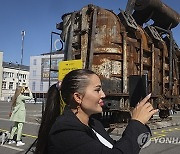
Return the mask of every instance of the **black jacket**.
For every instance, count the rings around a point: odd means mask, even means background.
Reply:
[[[113,139],[109,136],[100,122],[96,120],[91,118],[89,121],[89,127],[80,122],[79,120],[71,110],[66,110],[63,115],[58,117],[56,121],[52,127],[49,136],[48,149],[48,153],[51,154],[138,154],[140,150],[140,146],[142,146],[138,144],[138,136],[144,133],[149,135],[150,131],[147,126],[146,126],[140,122],[135,120],[131,120],[123,133],[122,137],[120,140],[116,141],[112,140]],[[101,135],[112,144],[113,144],[113,148],[111,149],[102,144],[98,139],[94,133],[91,128],[92,128]]]

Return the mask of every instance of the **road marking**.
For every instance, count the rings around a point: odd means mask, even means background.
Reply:
[[[168,134],[175,131],[179,131],[180,129],[180,128],[176,128],[178,127],[174,128],[170,128],[165,130],[165,129],[162,130],[158,132],[153,132],[153,135],[156,135],[150,139],[153,141],[154,141],[154,139],[167,136],[167,134]]]
[[[39,123],[29,122],[25,122],[23,123],[35,125],[41,125]],[[0,120],[9,121],[11,121],[9,119],[1,118],[0,119]]]
[[[33,135],[23,133],[22,135],[27,137],[36,138],[38,137]],[[1,129],[0,130],[1,131],[5,132],[9,130]]]
[[[19,148],[7,145],[2,145],[0,146],[8,148],[18,151],[24,151],[24,149]]]
[[[160,132],[167,134],[170,132],[167,130],[163,130]]]
[[[27,137],[36,138],[38,137],[33,135],[27,134],[21,134]]]
[[[173,128],[176,130],[180,130],[180,128]]]

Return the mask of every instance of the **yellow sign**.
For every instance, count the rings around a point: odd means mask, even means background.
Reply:
[[[62,61],[59,62],[59,67],[58,80],[62,80],[66,74],[73,70],[78,69],[82,69],[82,60],[80,59],[81,60],[76,60]]]

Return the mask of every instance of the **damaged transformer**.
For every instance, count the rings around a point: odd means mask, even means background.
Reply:
[[[81,10],[62,15],[63,22],[57,24],[57,29],[61,30],[61,38],[64,43],[65,60],[69,60],[82,59],[84,68],[90,69],[96,72],[101,77],[103,89],[106,95],[105,103],[106,107],[103,113],[99,118],[106,123],[112,123],[125,122],[129,120],[131,110],[137,103],[141,99],[149,93],[152,93],[151,102],[155,108],[160,108],[160,117],[165,118],[169,116],[169,110],[173,108],[180,109],[180,50],[173,37],[171,29],[177,26],[180,21],[180,15],[172,9],[159,0],[136,0],[127,2],[132,5],[127,6],[126,11],[122,11],[118,14],[116,14],[112,11],[92,5],[85,6]],[[150,25],[146,24],[150,19],[155,22]]]

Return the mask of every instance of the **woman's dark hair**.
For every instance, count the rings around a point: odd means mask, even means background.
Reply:
[[[38,137],[36,145],[36,149],[35,153],[38,154],[43,154],[47,153],[47,149],[48,137],[49,132],[52,126],[56,119],[60,114],[60,96],[59,91],[56,85],[57,84],[53,84],[49,89],[47,93],[47,98],[46,102],[45,111],[44,111],[42,116],[41,123],[39,130]]]
[[[57,84],[52,85],[49,89],[47,94],[47,98],[46,105],[44,113],[42,117],[41,123],[39,131],[38,138],[36,145],[36,149],[35,154],[44,154],[48,153],[48,148],[47,150],[48,144],[48,135],[52,126],[56,119],[60,114],[60,112],[61,104],[65,103],[69,108],[73,108],[77,105],[73,100],[73,95],[76,91],[83,95],[85,94],[85,90],[89,83],[89,76],[96,74],[93,71],[85,69],[78,69],[70,72],[65,76],[61,84],[60,89],[57,86]]]
[[[64,78],[61,84],[61,88],[60,89],[61,93],[61,97],[62,99],[66,104],[66,105],[70,107],[68,108],[72,108],[76,107],[77,103],[76,105],[74,101],[73,100],[73,95],[76,91],[77,92],[83,95],[84,95],[86,87],[88,86],[89,82],[89,76],[95,74],[93,71],[85,69],[77,69],[79,70],[74,70],[68,73]]]

